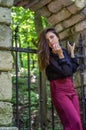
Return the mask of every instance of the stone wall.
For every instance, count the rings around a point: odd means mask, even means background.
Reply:
[[[12,110],[12,105],[10,101],[11,101],[12,95],[12,84],[10,72],[12,68],[12,59],[11,52],[6,50],[8,49],[7,48],[11,47],[12,38],[10,26],[11,20],[11,8],[13,4],[13,0],[9,1],[11,0],[0,0],[0,130],[15,130],[18,128],[14,127],[9,127],[12,122],[13,113]]]
[[[80,3],[75,0],[76,1],[72,0],[43,0],[37,1],[35,0],[35,4],[34,2],[30,2],[27,7],[26,5],[25,8],[29,8],[33,11],[39,12],[38,13],[38,14],[45,17],[48,23],[52,26],[56,28],[56,29],[59,33],[61,39],[67,39],[69,36],[74,35],[76,34],[74,33],[80,33],[78,32],[82,31],[86,29],[86,9],[85,4],[86,6],[86,2],[85,0],[81,1],[80,2]]]

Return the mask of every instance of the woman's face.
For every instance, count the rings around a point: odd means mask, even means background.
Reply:
[[[46,39],[48,42],[49,47],[53,49],[53,46],[57,45],[55,44],[59,45],[59,38],[56,36],[57,35],[50,31],[46,33]]]

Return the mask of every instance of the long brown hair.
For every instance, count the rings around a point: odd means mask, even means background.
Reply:
[[[50,52],[47,40],[46,39],[46,34],[49,32],[53,32],[58,38],[59,36],[57,32],[56,32],[54,28],[50,27],[51,28],[46,28],[43,30],[42,31],[39,36],[38,45],[38,61],[40,70],[41,70],[45,69],[48,64],[49,64],[49,60]]]

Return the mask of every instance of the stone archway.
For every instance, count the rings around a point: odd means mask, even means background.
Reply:
[[[24,6],[22,7],[27,8],[31,9],[31,10],[36,12],[40,15],[46,17],[47,22],[52,26],[54,26],[59,33],[61,39],[65,39],[70,36],[73,35],[77,34],[82,31],[86,29],[86,1],[84,0],[46,0],[48,1],[44,0],[28,0],[30,1],[26,0],[14,0],[14,5],[17,6]]]

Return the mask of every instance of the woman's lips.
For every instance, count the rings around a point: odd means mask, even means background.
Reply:
[[[52,43],[51,46],[52,47],[56,44]]]

